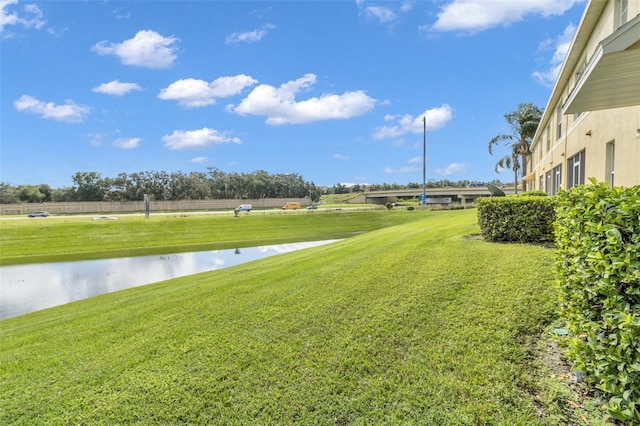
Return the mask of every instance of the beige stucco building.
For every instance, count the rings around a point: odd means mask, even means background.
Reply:
[[[523,182],[527,190],[542,190],[550,194],[587,182],[592,177],[615,186],[640,186],[640,0],[589,0],[545,108],[544,113],[531,146],[531,154],[527,160]]]

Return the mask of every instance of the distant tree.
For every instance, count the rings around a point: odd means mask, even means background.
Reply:
[[[127,196],[129,201],[143,201],[145,194],[149,195],[151,192],[151,185],[148,179],[149,172],[136,172],[129,174],[128,178],[127,191]]]
[[[146,193],[151,200],[169,200],[169,185],[170,177],[168,173],[164,171],[147,171],[141,172],[143,184]]]
[[[44,198],[42,200],[43,202],[47,202],[51,201],[53,189],[50,186],[46,184],[39,184],[38,187],[40,193],[43,194]]]
[[[310,198],[312,202],[318,202],[320,199],[323,192],[323,190],[312,183],[308,183],[307,186],[308,191]]]
[[[39,186],[33,185],[19,185],[15,190],[15,196],[19,202],[34,203],[39,203],[45,201],[45,194],[41,193]]]
[[[229,186],[230,180],[228,175],[216,168],[212,167],[208,167],[206,176],[207,176],[210,183],[211,194],[214,199],[229,199]]]
[[[251,174],[245,175],[248,182],[249,194],[249,198],[256,199],[268,197],[270,194],[270,180],[267,172],[263,170],[259,170]]]
[[[105,179],[105,183],[108,188],[108,192],[105,196],[105,200],[114,201],[129,201],[127,189],[130,182],[126,173],[120,173],[114,178],[109,178]]]
[[[191,172],[188,177],[190,184],[191,195],[190,195],[192,199],[202,200],[206,199],[215,198],[212,193],[212,189],[211,184],[207,178],[206,174],[202,172]]]
[[[18,202],[15,192],[15,188],[9,184],[0,182],[0,203],[5,204],[12,204]]]
[[[349,192],[349,188],[345,185],[338,183],[332,187],[332,188],[330,192],[334,194],[346,194]]]
[[[56,202],[68,202],[74,200],[74,193],[73,188],[69,187],[65,187],[52,190],[51,201]]]
[[[522,169],[522,177],[527,173],[524,168],[526,164],[526,156],[530,154],[530,146],[544,111],[530,103],[523,103],[518,105],[517,110],[507,113],[504,116],[511,128],[511,133],[498,135],[489,141],[488,150],[492,156],[494,146],[505,141],[505,146],[509,146],[512,152],[503,158],[499,162],[506,163],[506,157],[510,158],[511,166],[504,167],[513,169],[517,165],[515,184],[516,186],[515,190],[517,194],[517,185],[518,181],[517,176],[519,170]],[[519,158],[517,162],[513,158],[513,141],[515,141],[517,152]],[[502,167],[496,166],[496,170]]]
[[[103,201],[108,191],[105,181],[98,172],[77,172],[72,178],[74,185],[73,189],[74,193],[74,199],[77,201]]]
[[[495,171],[498,172],[503,169],[511,169],[514,173],[515,192],[517,195],[518,176],[518,172],[520,169],[520,156],[519,158],[520,151],[519,144],[514,142],[511,146],[511,154],[503,157],[498,161],[495,167]]]

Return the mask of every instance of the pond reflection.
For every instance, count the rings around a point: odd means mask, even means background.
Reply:
[[[234,249],[123,258],[0,267],[0,320],[98,295],[207,271],[216,270],[267,257],[274,255],[327,244],[338,240],[319,241]]]

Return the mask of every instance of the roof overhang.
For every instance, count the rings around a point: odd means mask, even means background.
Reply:
[[[615,108],[636,105],[640,105],[640,43],[640,14],[629,21],[600,43],[563,107],[563,113],[567,114]]]

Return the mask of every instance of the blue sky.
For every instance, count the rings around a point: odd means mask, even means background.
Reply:
[[[1,0],[0,181],[14,185],[47,183],[55,188],[73,185],[71,178],[76,172],[98,172],[104,177],[143,171],[192,172],[214,167],[226,173],[295,173],[317,185],[422,182],[423,115],[427,124],[427,179],[512,181],[512,171],[494,172],[495,162],[509,150],[489,156],[486,145],[493,136],[511,131],[502,115],[516,109],[519,103],[530,102],[543,108],[586,3],[578,0],[319,1],[35,1]]]

